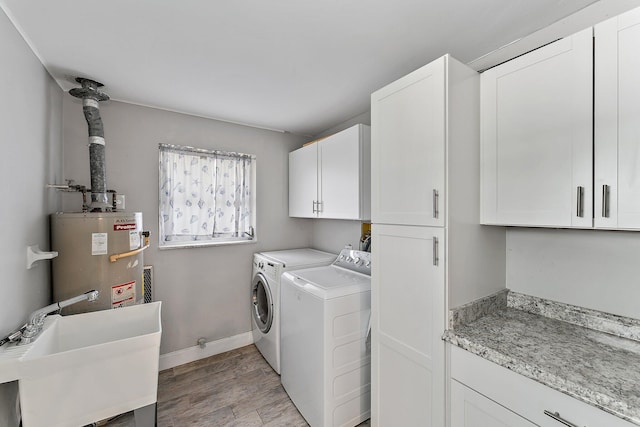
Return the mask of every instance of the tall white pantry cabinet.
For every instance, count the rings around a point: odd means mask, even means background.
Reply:
[[[394,82],[372,94],[372,354],[372,426],[414,425],[440,427],[446,423],[448,383],[446,372],[447,358],[442,335],[446,328],[448,308],[458,306],[504,289],[505,233],[504,228],[479,226],[479,76],[474,70],[446,55]]]

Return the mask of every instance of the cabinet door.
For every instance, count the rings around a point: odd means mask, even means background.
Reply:
[[[524,418],[507,409],[491,400],[454,380],[451,380],[451,427],[535,427],[535,425]]]
[[[482,173],[481,194],[482,202],[481,223],[488,224],[559,227],[592,227],[592,81],[593,45],[592,30],[589,29],[548,45],[486,71],[481,76],[481,161]]]
[[[319,218],[360,219],[360,126],[354,126],[319,142],[320,164],[320,197]]]
[[[289,153],[289,216],[294,217],[317,217],[318,169],[318,142]]]
[[[640,8],[601,23],[595,27],[595,195],[595,226],[601,228],[640,229],[640,119],[640,49]]]
[[[372,94],[371,112],[372,116],[372,222],[377,223],[438,226],[444,226],[445,154],[445,79],[446,57],[442,57]]]
[[[411,426],[440,427],[444,425],[445,413],[445,381],[444,342],[440,339],[445,329],[445,315],[444,232],[443,228],[395,226],[374,224],[372,231],[372,386],[372,426]]]

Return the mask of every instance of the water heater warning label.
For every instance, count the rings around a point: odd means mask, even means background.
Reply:
[[[92,233],[92,255],[103,255],[107,254],[108,238],[108,233]]]
[[[140,233],[136,231],[129,231],[129,244],[130,250],[134,250],[140,247],[141,242]]]
[[[132,281],[127,283],[112,286],[111,298],[112,308],[116,308],[123,307],[135,304],[136,292],[136,281]]]

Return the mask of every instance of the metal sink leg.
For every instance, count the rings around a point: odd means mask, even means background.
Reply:
[[[134,410],[135,426],[138,427],[155,427],[157,424],[157,402]]]

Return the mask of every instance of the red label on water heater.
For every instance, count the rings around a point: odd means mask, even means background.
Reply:
[[[137,227],[136,223],[125,223],[123,224],[114,224],[114,228],[113,226],[114,231],[118,231],[135,230]]]
[[[123,283],[124,284],[115,285],[111,287],[111,302],[112,308],[117,308],[135,304],[136,292],[136,288],[135,290],[136,282],[134,281]]]

